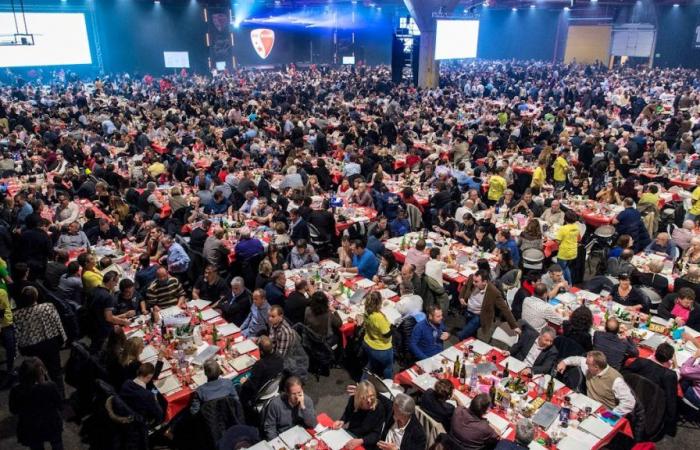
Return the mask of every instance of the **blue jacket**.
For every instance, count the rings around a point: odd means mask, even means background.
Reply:
[[[499,243],[496,245],[500,250],[507,249],[510,251],[512,257],[513,265],[518,268],[520,260],[520,253],[519,248],[515,240],[511,238],[507,241],[503,243]]]
[[[402,219],[396,218],[390,222],[389,226],[391,233],[392,237],[399,237],[404,235],[410,232],[410,222],[406,219]]]
[[[439,326],[436,326],[427,319],[418,322],[412,331],[409,342],[409,348],[411,352],[419,361],[433,356],[439,353],[443,350],[443,341],[439,339],[441,334],[446,331],[445,325],[443,321]]]

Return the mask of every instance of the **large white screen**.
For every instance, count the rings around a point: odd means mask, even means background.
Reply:
[[[190,68],[189,57],[188,52],[164,52],[164,62],[166,68]]]
[[[435,57],[436,60],[467,58],[475,58],[477,55],[477,48],[479,29],[479,20],[437,20],[436,36]]]
[[[92,64],[92,61],[84,13],[25,13],[28,33],[33,34],[35,45],[31,46],[0,46],[0,67],[15,67],[38,66]],[[0,39],[4,40],[10,38],[9,34],[15,33],[15,24],[12,13],[0,13]],[[20,15],[17,20],[20,24],[20,32],[24,33],[24,24]]]

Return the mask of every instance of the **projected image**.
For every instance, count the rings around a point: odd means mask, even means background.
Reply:
[[[479,30],[479,20],[437,20],[435,58],[438,60],[455,59],[474,58],[477,56],[477,49]]]
[[[28,32],[34,35],[35,45],[29,46],[19,45],[15,46],[9,45],[0,46],[0,67],[19,67],[65,65],[77,65],[92,64],[91,52],[88,37],[85,15],[81,13],[26,13],[26,19]],[[15,31],[15,23],[12,13],[0,13],[0,40],[8,38],[7,34]]]

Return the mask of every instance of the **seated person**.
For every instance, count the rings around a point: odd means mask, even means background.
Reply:
[[[80,228],[80,224],[77,222],[72,222],[67,227],[59,236],[55,248],[60,250],[61,249],[69,251],[83,248],[88,250],[90,247],[90,242],[87,236]]]
[[[529,374],[550,374],[558,357],[558,352],[556,348],[553,344],[556,336],[556,332],[553,328],[546,326],[542,329],[538,335],[535,329],[523,323],[522,328],[522,332],[518,340],[510,349],[510,354],[515,358],[524,362],[527,367],[523,372]]]
[[[401,296],[395,304],[396,310],[401,314],[402,318],[410,316],[414,317],[417,323],[424,320],[425,316],[423,313],[423,300],[420,296],[415,294],[414,286],[410,279],[406,279],[400,284],[399,288]]]
[[[253,304],[251,306],[249,314],[240,327],[242,335],[249,338],[257,337],[267,329],[270,306],[266,299],[266,295],[264,289],[256,289],[252,295]]]
[[[561,293],[568,292],[570,285],[564,278],[563,270],[559,264],[552,264],[548,270],[548,272],[542,276],[541,281],[547,287],[548,298],[553,298]]]
[[[316,415],[312,399],[304,393],[301,379],[295,376],[291,376],[286,380],[283,393],[278,396],[273,398],[266,408],[266,414],[263,420],[263,427],[266,440],[274,439],[281,433],[293,427],[298,425],[304,428],[314,428],[317,423]]]
[[[657,292],[662,299],[668,293],[668,279],[663,275],[660,274],[663,269],[663,262],[658,260],[651,260],[648,264],[648,272],[643,272],[634,268],[630,275],[633,284],[648,287]]]
[[[204,373],[208,381],[201,385],[196,389],[190,405],[190,412],[195,415],[200,411],[202,404],[213,400],[217,400],[226,397],[230,397],[240,407],[238,394],[231,379],[221,378],[222,371],[216,360],[213,358],[206,361],[203,366]],[[242,411],[237,411],[239,414],[239,420],[243,420]]]
[[[446,402],[453,397],[454,386],[449,380],[443,379],[438,379],[435,383],[434,387],[424,392],[420,398],[419,405],[423,411],[436,421],[442,424],[446,431],[450,432],[451,419],[455,411],[455,406]]]
[[[559,325],[563,322],[563,318],[555,306],[551,305],[547,300],[547,286],[543,283],[537,283],[535,287],[533,295],[525,298],[522,305],[522,320],[535,329],[536,332],[540,332],[548,323]]]
[[[157,395],[147,387],[151,382],[155,373],[155,366],[151,363],[142,363],[138,369],[136,379],[125,381],[120,390],[119,394],[123,401],[136,413],[143,417],[146,422],[154,424],[160,423],[164,418],[164,412],[158,401]]]
[[[672,345],[665,342],[657,347],[653,357],[647,359],[643,358],[637,358],[622,371],[625,373],[634,373],[644,377],[663,389],[666,398],[665,413],[666,432],[673,434],[675,432],[677,416],[677,397],[678,377],[673,368],[674,349]]]
[[[147,314],[147,307],[150,308],[157,306],[162,309],[171,306],[176,305],[182,307],[186,306],[186,294],[178,279],[170,275],[165,267],[159,267],[156,271],[156,278],[148,287],[146,292],[145,299],[141,301],[142,314]]]
[[[515,425],[515,438],[513,442],[505,439],[500,440],[494,450],[525,450],[529,449],[530,443],[534,440],[535,434],[535,427],[531,420],[527,418],[521,418]]]
[[[665,232],[662,232],[657,235],[656,239],[649,244],[645,249],[646,252],[653,253],[664,256],[667,258],[674,260],[678,258],[678,250],[671,241],[669,234]]]
[[[412,397],[404,393],[398,393],[395,397],[393,403],[393,413],[392,417],[386,425],[382,440],[378,442],[377,446],[380,450],[423,449],[427,448],[427,439],[425,431],[415,414],[415,402]]]
[[[304,239],[300,239],[296,241],[296,245],[292,248],[287,261],[287,265],[288,269],[300,269],[307,265],[319,262],[319,257],[312,246]]]
[[[437,305],[432,305],[428,307],[426,319],[418,322],[412,330],[409,342],[409,348],[411,352],[417,360],[422,360],[438,354],[443,350],[444,342],[449,338],[449,334],[446,329],[443,319],[443,310]]]
[[[195,283],[192,293],[192,299],[202,299],[212,302],[216,302],[224,298],[228,293],[229,289],[224,279],[219,274],[215,266],[209,265],[204,269],[204,274],[199,277]]]
[[[681,287],[676,294],[670,294],[666,295],[659,306],[657,312],[658,316],[666,320],[675,319],[679,326],[686,325],[696,330],[700,324],[700,309],[695,308],[695,292],[691,289],[687,287]]]
[[[377,393],[372,383],[367,380],[363,380],[358,384],[354,393],[349,399],[341,419],[333,423],[333,429],[345,428],[350,434],[357,437],[346,444],[346,448],[354,448],[360,445],[366,448],[373,448],[377,446],[384,428],[387,412],[382,401],[378,397]]]
[[[283,357],[274,351],[274,347],[269,337],[265,336],[261,336],[257,343],[260,350],[260,359],[254,363],[250,370],[248,378],[244,381],[240,387],[240,397],[242,402],[246,407],[250,407],[252,402],[259,391],[269,380],[273,379],[283,371]]]
[[[574,366],[581,368],[585,378],[587,396],[599,402],[614,414],[623,417],[632,412],[636,403],[636,400],[631,390],[618,371],[608,365],[605,354],[595,350],[587,353],[586,357],[572,356],[564,359],[557,364],[557,371],[562,374],[567,367]]]
[[[402,207],[398,211],[398,215],[390,222],[389,226],[392,237],[398,237],[403,236],[411,231],[411,227],[409,222],[406,216],[406,212]]]
[[[251,292],[245,288],[245,283],[242,277],[235,277],[231,280],[230,287],[230,292],[223,298],[211,306],[220,310],[225,320],[233,323],[240,327],[251,311],[252,299]]]
[[[625,273],[618,275],[619,283],[608,297],[608,299],[627,307],[629,310],[648,312],[650,306],[648,303],[648,299],[643,295],[639,289],[631,285],[630,276]]]
[[[459,443],[461,448],[475,449],[490,448],[494,446],[500,438],[495,430],[484,417],[491,407],[491,402],[488,394],[481,393],[474,397],[468,407],[460,406],[457,407],[452,419],[449,435]]]
[[[633,272],[635,268],[631,262],[635,252],[631,249],[623,249],[619,257],[615,258],[608,258],[607,265],[607,271],[606,275],[612,277],[619,277],[620,274],[629,274]]]
[[[608,253],[608,258],[619,258],[622,253],[624,249],[633,249],[634,243],[632,237],[628,235],[622,235],[618,237],[616,246],[611,249]]]
[[[619,322],[615,317],[611,317],[605,322],[605,331],[596,331],[593,336],[593,348],[605,354],[608,364],[615,369],[618,370],[622,367],[625,360],[630,357],[637,357],[639,354],[639,350],[632,340],[628,337],[620,337],[620,326]]]

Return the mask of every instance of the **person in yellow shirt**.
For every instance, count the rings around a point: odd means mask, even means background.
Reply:
[[[95,288],[103,284],[103,274],[96,268],[97,262],[95,256],[91,254],[84,253],[78,256],[78,262],[82,268],[82,274],[81,276],[84,290],[87,295]]]
[[[567,179],[567,174],[570,167],[568,161],[567,162],[568,150],[564,148],[559,155],[555,160],[553,164],[553,173],[554,185],[556,189],[562,189],[565,187]]]
[[[700,177],[696,177],[696,187],[693,191],[691,197],[692,203],[691,207],[686,214],[685,219],[694,221],[700,214]]]
[[[384,379],[393,379],[393,354],[391,325],[385,315],[381,312],[382,298],[378,291],[370,293],[366,298],[365,303],[364,326],[365,330],[364,343],[364,348],[368,358],[368,367],[371,372],[380,376]]]
[[[657,185],[653,184],[649,184],[647,190],[640,197],[638,204],[642,204],[646,203],[658,207],[660,199],[658,193],[659,189]]]
[[[531,183],[530,188],[537,191],[538,194],[545,183],[546,179],[546,161],[547,160],[543,159],[538,160],[538,164],[533,173],[532,179]]]
[[[156,178],[162,174],[166,169],[165,165],[159,160],[157,160],[148,166],[147,170],[152,178]]]
[[[3,388],[8,387],[12,384],[16,376],[14,369],[14,362],[16,355],[16,339],[15,328],[13,320],[13,315],[8,293],[6,288],[0,288],[0,342],[5,350],[5,359],[7,370],[7,375],[0,385]]]
[[[507,183],[504,174],[505,171],[504,168],[498,168],[496,174],[490,177],[489,182],[489,189],[487,195],[490,204],[492,205],[499,201],[503,195],[507,187]]]
[[[573,211],[569,210],[565,214],[564,220],[565,224],[558,229],[555,239],[559,245],[557,257],[557,262],[562,268],[563,274],[567,282],[572,285],[572,281],[569,266],[578,256],[578,243],[580,239],[580,229],[577,221],[578,217]]]

